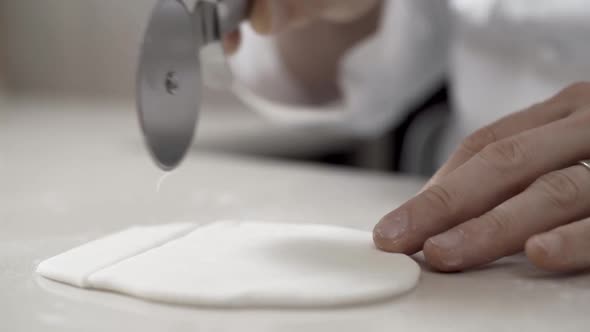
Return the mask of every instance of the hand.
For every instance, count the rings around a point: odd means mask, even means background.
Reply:
[[[590,268],[590,170],[577,163],[590,157],[590,83],[578,83],[567,88],[551,99],[504,118],[476,132],[464,141],[461,146],[418,195],[383,218],[374,229],[374,241],[379,248],[386,251],[413,254],[422,250],[429,265],[440,271],[459,271],[492,262],[502,257],[515,254],[524,250],[530,261],[540,268],[553,271],[568,272]]]
[[[250,22],[253,28],[257,33],[266,34],[277,33],[292,27],[297,26],[304,25],[314,19],[322,19],[333,22],[349,22],[361,17],[375,7],[382,0],[251,0]],[[238,49],[241,40],[239,31],[234,31],[226,36],[223,41],[226,52],[233,53]]]

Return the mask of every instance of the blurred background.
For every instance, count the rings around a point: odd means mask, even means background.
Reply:
[[[65,0],[53,1],[18,0],[0,0],[0,22],[1,60],[0,64],[5,87],[9,93],[20,96],[30,95],[57,98],[84,98],[99,99],[104,98],[126,100],[132,98],[134,86],[133,76],[140,39],[150,11],[155,1],[145,0],[120,1],[114,0],[88,1]]]
[[[156,0],[97,0],[89,1],[69,0],[49,1],[27,0],[0,0],[0,86],[2,99],[58,107],[60,103],[89,112],[104,112],[105,107],[122,112],[134,112],[134,77],[140,42],[151,9]],[[341,132],[288,127],[271,122],[239,102],[229,89],[205,89],[203,109],[196,146],[201,149],[268,157],[293,159],[377,169],[400,170],[400,164],[393,153],[398,147],[396,140],[396,128],[382,138],[364,140]],[[192,7],[194,0],[187,3]],[[37,109],[43,113],[43,106]]]

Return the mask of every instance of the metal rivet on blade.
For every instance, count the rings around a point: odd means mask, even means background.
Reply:
[[[174,71],[169,71],[166,76],[165,83],[166,90],[169,94],[174,95],[175,95],[179,88],[179,85],[178,80]]]

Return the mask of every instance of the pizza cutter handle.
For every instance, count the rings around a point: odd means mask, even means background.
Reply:
[[[204,44],[219,41],[226,34],[238,28],[239,24],[248,17],[248,13],[249,7],[248,0],[201,0],[196,3],[194,12],[195,18],[195,27],[197,30],[197,35],[201,35]]]
[[[218,8],[217,13],[219,21],[219,28],[221,35],[229,33],[238,28],[239,24],[248,17],[248,8],[249,10],[248,0],[221,0],[218,4]]]

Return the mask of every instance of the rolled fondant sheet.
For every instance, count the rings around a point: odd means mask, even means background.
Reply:
[[[45,277],[75,286],[85,288],[93,287],[88,282],[88,277],[94,273],[121,261],[168,242],[173,239],[188,232],[196,226],[190,223],[180,223],[149,227],[137,226],[92,242],[88,243],[44,261],[39,264],[37,272]]]
[[[224,307],[309,307],[351,305],[383,300],[397,296],[414,288],[419,279],[420,268],[412,259],[404,255],[381,252],[374,248],[371,233],[329,225],[223,221],[204,225],[182,224],[135,228],[89,243],[43,262],[37,268],[42,276],[79,287],[112,291],[150,300],[178,304]]]

